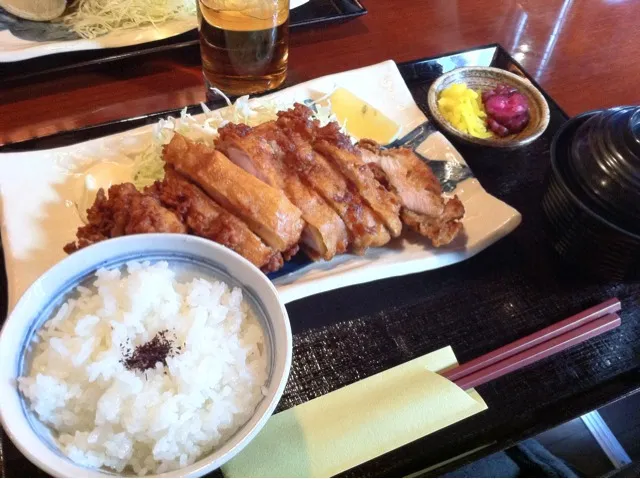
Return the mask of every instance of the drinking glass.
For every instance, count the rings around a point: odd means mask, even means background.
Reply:
[[[204,78],[208,91],[216,88],[228,95],[240,95],[260,92],[278,87],[286,78],[288,55],[289,19],[289,0],[198,0],[198,25]]]

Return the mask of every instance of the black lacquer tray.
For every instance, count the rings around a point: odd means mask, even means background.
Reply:
[[[552,136],[568,117],[547,94],[552,118],[547,132],[530,146],[512,152],[466,146],[453,140],[486,190],[521,211],[524,221],[513,233],[469,260],[442,269],[355,286],[310,297],[287,305],[294,334],[294,356],[290,379],[278,409],[283,410],[450,344],[462,363],[615,295],[623,301],[622,326],[611,333],[479,388],[490,409],[342,474],[346,476],[402,476],[419,473],[436,476],[632,393],[640,388],[640,283],[597,282],[572,271],[556,258],[545,237],[540,203],[550,159],[549,150]],[[528,76],[500,46],[494,45],[399,65],[400,69],[418,105],[425,111],[428,86],[444,70],[455,66],[492,65]],[[6,146],[0,152],[54,147],[102,136],[158,120],[166,112],[135,120],[115,123]],[[44,475],[21,456],[5,437],[0,471],[8,477]]]
[[[194,30],[162,40],[127,47],[54,54],[16,62],[6,63],[0,63],[0,84],[24,80],[31,77],[43,75],[121,60],[141,55],[154,55],[186,48],[197,57],[199,43],[197,31]],[[305,4],[292,10],[290,16],[290,26],[293,30],[314,25],[344,21],[368,13],[358,0],[310,0]]]

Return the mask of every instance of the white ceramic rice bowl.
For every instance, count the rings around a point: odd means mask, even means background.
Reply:
[[[193,464],[155,477],[201,476],[221,466],[243,449],[260,430],[272,414],[284,390],[290,369],[292,350],[291,332],[287,312],[270,280],[252,264],[234,252],[213,242],[192,236],[173,234],[144,234],[107,240],[72,254],[43,274],[24,294],[5,322],[0,335],[0,383],[3,392],[0,396],[0,419],[5,430],[13,442],[32,463],[53,476],[62,477],[108,477],[118,475],[112,471],[91,469],[75,464],[58,449],[48,428],[41,424],[29,408],[17,387],[17,377],[25,374],[24,367],[26,346],[37,331],[76,286],[92,276],[99,267],[117,267],[129,261],[167,261],[179,268],[200,270],[243,290],[243,295],[253,306],[264,332],[267,355],[268,377],[265,396],[258,405],[253,415],[227,442]]]

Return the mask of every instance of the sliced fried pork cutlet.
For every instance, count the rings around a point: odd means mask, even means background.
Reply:
[[[313,150],[312,143],[317,137],[320,126],[318,121],[311,119],[311,109],[297,102],[291,110],[278,112],[277,125],[283,133],[277,140],[285,155],[285,161],[290,168],[295,169],[300,177],[321,195],[340,216],[348,229],[350,242],[355,253],[363,254],[369,246],[380,246],[386,244],[390,239],[389,233],[382,223],[360,195],[356,186],[348,179],[330,162],[321,154]]]
[[[253,232],[263,239],[265,243],[277,251],[284,252],[298,243],[305,224],[300,210],[289,201],[283,192],[268,185],[234,164],[222,153],[203,144],[193,142],[176,133],[172,140],[164,149],[164,160],[180,173],[198,185],[213,199],[230,212],[241,218]]]
[[[414,212],[434,217],[443,214],[444,202],[441,196],[442,192],[441,185],[429,167],[415,155],[413,151],[407,148],[401,148],[385,150],[380,149],[378,144],[370,140],[362,140],[357,145],[362,152],[362,158],[366,163],[376,165],[377,173],[382,170],[390,186],[397,194],[402,202],[402,206]]]
[[[314,142],[314,148],[337,166],[341,173],[353,183],[364,200],[382,220],[390,232],[392,237],[398,237],[402,230],[402,223],[399,218],[400,210],[400,203],[396,195],[382,186],[375,178],[373,173],[362,159],[360,151],[353,147],[349,139],[338,131],[333,137],[324,137]]]
[[[216,149],[228,157],[231,161],[244,170],[262,181],[275,188],[282,189],[284,182],[282,171],[274,161],[274,152],[267,139],[260,135],[252,134],[253,128],[246,125],[229,123],[218,130],[219,137],[215,143]]]
[[[413,212],[407,209],[402,210],[401,215],[403,222],[408,226],[421,235],[429,238],[434,246],[438,247],[450,244],[462,229],[462,224],[459,220],[464,216],[464,206],[458,198],[454,197],[447,202],[444,207],[443,214],[438,217],[432,217]]]
[[[407,148],[398,148],[382,150],[377,143],[370,140],[361,140],[357,145],[362,152],[362,158],[369,166],[374,175],[386,186],[395,192],[400,199],[402,207],[401,217],[403,222],[420,234],[429,238],[435,246],[442,246],[451,242],[462,228],[462,224],[458,221],[464,216],[464,207],[456,196],[447,201],[443,198],[441,185],[427,164],[418,158],[412,150]]]
[[[223,152],[234,163],[271,186],[282,190],[291,202],[302,211],[302,217],[306,223],[301,239],[303,248],[313,260],[322,259],[329,260],[335,255],[346,251],[348,240],[346,228],[342,220],[315,191],[308,187],[292,169],[286,167],[283,161],[283,153],[275,140],[277,135],[281,133],[272,122],[253,129],[245,125],[229,124],[219,130],[219,138],[216,142],[216,148]]]
[[[350,182],[327,160],[312,148],[311,144],[293,131],[286,131],[278,141],[284,153],[285,162],[335,210],[343,221],[349,233],[349,240],[355,253],[362,254],[369,246],[380,246],[386,244],[390,239],[389,232],[362,199],[354,185]]]
[[[361,153],[359,149],[354,148],[349,138],[341,132],[338,124],[334,121],[321,128],[318,121],[311,119],[312,110],[302,104],[296,103],[293,108],[287,111],[278,113],[278,124],[283,128],[296,132],[303,138],[311,142],[314,148],[337,167],[337,168],[354,186],[367,205],[375,212],[389,230],[393,238],[399,236],[402,230],[402,223],[399,218],[400,210],[400,203],[394,193],[384,188],[376,179],[361,157]]]
[[[233,250],[267,273],[281,268],[283,264],[282,255],[264,244],[262,240],[250,230],[244,222],[223,208],[203,192],[200,188],[183,177],[172,168],[167,167],[163,181],[158,181],[145,189],[145,193],[158,199],[163,206],[176,213],[183,222],[189,229],[189,233],[212,240]]]
[[[277,112],[277,125],[286,130],[294,132],[301,136],[303,139],[310,140],[315,139],[316,132],[320,125],[319,121],[312,119],[312,110],[308,107],[299,103],[295,103],[292,109]]]
[[[106,239],[125,235],[145,233],[185,233],[187,229],[178,216],[171,211],[163,207],[157,199],[138,192],[133,184],[129,183],[110,186],[107,196],[102,188],[98,191],[95,202],[88,211],[88,224],[79,228],[77,232],[77,241],[67,244],[63,250],[69,254],[82,248]]]

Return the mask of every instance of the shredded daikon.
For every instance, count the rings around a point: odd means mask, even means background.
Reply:
[[[196,0],[78,0],[71,6],[71,13],[62,18],[65,24],[83,38],[92,39],[116,30],[125,29],[158,24],[168,20],[185,20],[193,18],[195,26],[196,6]]]

